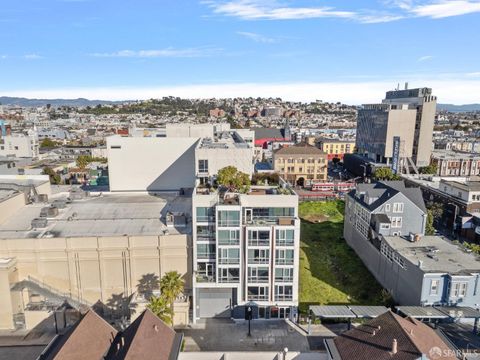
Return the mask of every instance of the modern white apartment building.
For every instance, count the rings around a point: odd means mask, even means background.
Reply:
[[[19,158],[37,158],[39,154],[39,147],[38,138],[35,131],[31,130],[27,135],[23,134],[15,134],[3,136],[0,136],[0,156],[13,156]]]
[[[194,188],[198,178],[203,183],[210,182],[220,169],[230,165],[235,166],[238,170],[251,175],[253,171],[253,146],[234,130],[230,130],[229,124],[203,125],[195,125],[191,124],[179,125],[166,126],[166,137],[142,137],[138,136],[126,137],[117,135],[107,138],[107,144],[110,186],[111,191],[163,191],[178,190],[182,188]]]
[[[279,186],[269,187],[254,187],[246,194],[233,193],[199,187],[195,189],[192,200],[193,275],[193,322],[200,318],[219,317],[243,318],[246,304],[254,307],[254,318],[269,319],[293,317],[297,314],[298,298],[298,284],[300,221],[298,217],[298,196],[284,184]]]

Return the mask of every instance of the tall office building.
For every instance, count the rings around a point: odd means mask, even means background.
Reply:
[[[298,197],[290,188],[263,187],[253,188],[248,194],[228,193],[221,193],[217,190],[197,188],[192,198],[193,208],[193,292],[193,319],[216,317],[226,317],[243,318],[246,304],[254,304],[254,318],[285,318],[295,316],[298,303],[298,279],[300,222],[298,216]]]
[[[365,155],[370,159],[376,162],[390,164],[394,153],[394,137],[400,137],[400,143],[399,156],[405,158],[411,158],[414,164],[418,167],[429,165],[432,149],[432,138],[436,106],[436,97],[432,95],[432,89],[426,88],[408,89],[407,84],[404,90],[387,91],[385,99],[379,104],[371,104],[365,105],[359,111],[358,116],[356,145],[358,153]]]

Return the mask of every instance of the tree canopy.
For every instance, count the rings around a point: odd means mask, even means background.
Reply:
[[[246,192],[249,190],[251,183],[249,176],[245,173],[239,171],[236,167],[232,166],[228,166],[219,170],[217,176],[217,183],[226,187],[242,192]]]
[[[380,168],[376,169],[373,175],[373,179],[378,181],[381,180],[400,180],[400,177],[396,174],[394,174],[390,168]]]

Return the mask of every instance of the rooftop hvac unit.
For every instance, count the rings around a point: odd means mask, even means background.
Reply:
[[[66,208],[67,205],[67,201],[62,199],[63,200],[55,200],[53,201],[52,206],[53,206],[59,209],[63,209]]]
[[[46,194],[37,194],[35,198],[35,202],[43,203],[47,203],[48,201],[48,195]]]
[[[48,222],[46,218],[36,218],[32,220],[31,224],[32,228],[44,228],[47,226]]]
[[[53,206],[49,206],[51,207],[46,207],[42,208],[40,213],[40,217],[44,218],[49,217],[54,217],[58,216],[59,212],[57,207]]]

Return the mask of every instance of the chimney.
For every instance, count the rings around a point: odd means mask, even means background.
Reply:
[[[393,339],[392,346],[391,354],[392,352],[392,354],[396,354],[398,352],[397,339]]]

